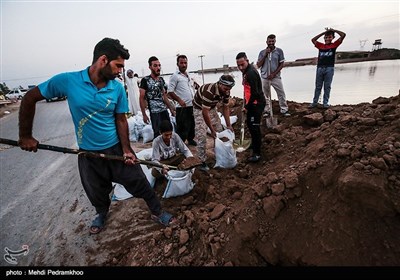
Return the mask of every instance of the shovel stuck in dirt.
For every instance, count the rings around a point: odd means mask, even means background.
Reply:
[[[72,149],[64,147],[55,146],[42,144],[38,144],[38,149],[41,149],[53,151],[65,153],[72,154],[82,155],[90,157],[107,159],[110,160],[114,160],[125,161],[125,158],[122,156],[99,153],[87,151],[83,151],[76,149]],[[166,167],[170,170],[189,170],[197,166],[201,165],[201,161],[195,159],[191,160],[187,160],[182,164],[176,166],[161,164],[156,162],[145,160],[137,159],[138,163],[150,166],[162,168]],[[8,139],[0,138],[0,143],[15,146],[19,146],[17,141]]]
[[[241,123],[240,136],[239,140],[236,140],[236,138],[233,142],[233,146],[236,152],[242,152],[246,150],[250,147],[251,143],[251,140],[245,139],[244,140],[245,128],[244,126],[245,118],[243,111],[242,112],[242,119]],[[243,98],[243,103],[244,105],[245,101]]]
[[[275,128],[273,127],[277,126],[278,122],[277,118],[273,116],[272,101],[271,99],[270,107],[270,111],[269,115],[266,119],[266,124],[268,128]],[[270,85],[270,80],[269,83]]]
[[[268,86],[270,102],[269,111],[269,117],[266,118],[266,124],[268,128],[272,128],[275,127],[278,123],[278,122],[277,118],[273,116],[272,100],[271,87],[271,81],[272,80],[268,79]],[[268,66],[268,76],[270,75],[271,71],[271,53],[269,53],[268,56],[268,61],[269,59]]]

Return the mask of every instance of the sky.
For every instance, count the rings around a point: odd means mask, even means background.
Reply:
[[[204,68],[222,67],[223,64],[236,65],[235,58],[237,53],[245,51],[251,62],[256,61],[260,51],[266,47],[266,36],[272,33],[276,35],[276,46],[283,49],[287,61],[317,56],[318,52],[311,42],[311,38],[320,33],[327,27],[340,30],[348,34],[340,47],[339,51],[370,50],[375,39],[382,39],[382,48],[400,48],[400,1],[370,1],[366,0],[332,1],[250,1],[78,1],[40,1],[0,0],[1,32],[0,37],[0,82],[5,82],[9,88],[41,83],[57,73],[82,70],[91,64],[94,45],[105,37],[117,38],[129,50],[131,57],[125,64],[127,69],[132,69],[141,76],[150,74],[147,61],[150,56],[157,56],[162,64],[162,73],[171,73],[176,71],[176,54],[185,54],[188,58],[188,71],[201,69],[201,54]],[[363,40],[365,45],[361,47]]]

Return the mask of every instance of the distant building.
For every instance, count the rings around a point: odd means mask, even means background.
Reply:
[[[382,41],[381,39],[376,39],[374,43],[373,42],[373,46],[372,50],[375,51],[373,50],[377,50],[381,49]]]

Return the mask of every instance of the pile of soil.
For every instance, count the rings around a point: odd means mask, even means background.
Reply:
[[[96,239],[102,249],[113,253],[101,265],[120,266],[295,266],[396,266],[400,265],[400,95],[390,98],[378,98],[371,103],[365,103],[352,106],[333,106],[328,109],[317,108],[309,109],[307,104],[289,102],[291,117],[278,116],[278,126],[271,128],[262,125],[263,143],[262,161],[248,164],[246,160],[251,154],[251,149],[237,154],[238,163],[235,169],[212,169],[207,173],[196,170],[193,177],[196,187],[188,194],[177,198],[162,199],[163,207],[176,215],[180,223],[172,228],[152,227],[138,240],[123,229],[130,219],[147,219],[146,213],[124,220],[118,218],[127,208],[113,207],[111,211],[119,229],[102,232]],[[231,114],[240,116],[235,128],[239,136],[241,99],[232,99]],[[88,252],[88,264],[99,263],[95,252]],[[157,182],[156,191],[161,198],[166,182]],[[212,167],[215,161],[210,148],[208,163]],[[279,112],[278,104],[274,102],[274,111]],[[141,204],[143,211],[147,211],[145,204]],[[246,128],[246,139],[251,138]]]

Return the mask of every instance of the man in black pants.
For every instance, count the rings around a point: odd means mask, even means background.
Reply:
[[[245,112],[247,112],[247,125],[249,129],[252,139],[252,143],[253,155],[247,161],[254,162],[258,162],[261,158],[261,131],[260,126],[262,113],[265,106],[265,98],[262,89],[262,85],[260,76],[257,70],[253,66],[249,64],[248,58],[244,52],[240,52],[236,57],[237,67],[241,71],[243,75],[244,97],[245,106],[244,107]]]
[[[187,69],[187,57],[184,55],[179,55],[177,58],[177,65],[179,70],[172,75],[169,81],[168,89],[168,93],[170,97],[174,100],[178,102],[176,109],[177,135],[178,134],[184,143],[187,139],[189,145],[195,146],[198,144],[194,141],[195,133],[195,123],[193,113],[193,106],[192,102],[194,94],[194,87],[199,85],[191,79],[186,71]]]
[[[124,161],[110,160],[88,157],[83,154],[78,155],[78,164],[82,185],[91,203],[95,208],[98,215],[93,221],[89,230],[91,234],[97,234],[103,229],[111,202],[112,181],[124,185],[127,191],[135,197],[144,199],[151,212],[152,219],[164,225],[168,226],[177,221],[172,215],[162,210],[160,202],[147,180],[130,145],[126,115],[128,108],[126,93],[123,86],[114,79],[122,72],[126,61],[131,56],[118,39],[105,38],[94,47],[92,65],[80,71],[62,73],[53,77],[27,92],[21,103],[19,114],[19,146],[24,150],[36,152],[38,148],[38,141],[34,138],[32,133],[36,102],[57,97],[67,97],[70,110],[75,127],[77,142],[80,150],[113,155],[123,156]]]

